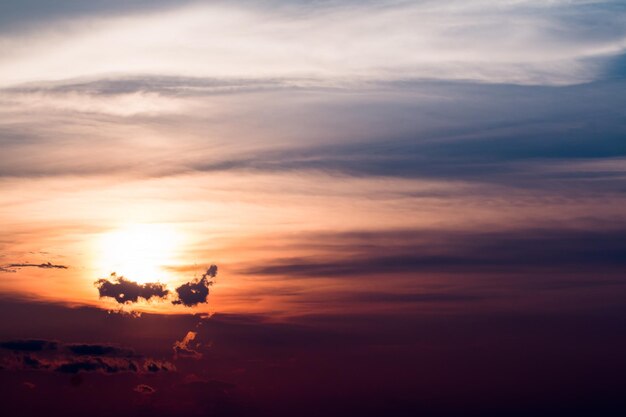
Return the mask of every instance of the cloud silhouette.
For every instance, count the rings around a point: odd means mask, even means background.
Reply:
[[[413,230],[365,231],[351,233],[321,234],[312,234],[293,244],[307,247],[308,243],[326,239],[333,242],[332,250],[323,255],[265,260],[263,264],[242,269],[243,274],[306,278],[332,277],[337,278],[360,278],[365,276],[443,272],[455,273],[516,271],[520,269],[541,271],[557,269],[553,274],[570,273],[585,268],[595,271],[621,271],[626,264],[626,230],[622,227],[616,227],[612,230],[572,230],[557,228],[543,228],[494,232],[468,231],[459,230],[454,232]],[[606,281],[592,280],[596,283],[611,284]],[[361,248],[356,254],[354,248]]]
[[[106,358],[88,358],[90,359],[79,360],[75,360],[61,363],[54,368],[54,371],[61,373],[75,374],[82,371],[87,372],[101,372],[106,373],[131,372],[135,373],[139,371],[139,367],[135,361]]]
[[[141,299],[147,300],[156,299],[165,300],[170,294],[170,290],[168,290],[166,284],[160,283],[151,283],[139,284],[113,272],[109,278],[98,279],[94,284],[98,290],[100,298],[108,297],[113,298],[120,304],[127,304],[136,303]],[[175,305],[183,305],[187,307],[192,307],[199,304],[208,302],[209,288],[213,283],[213,278],[216,278],[218,267],[212,264],[201,277],[181,285],[175,289],[176,293],[176,297],[171,303]]]
[[[207,303],[207,299],[209,294],[209,288],[213,283],[213,278],[215,278],[217,274],[217,265],[211,265],[203,275],[201,278],[184,284],[176,288],[176,292],[179,298],[171,303],[176,304],[181,304],[188,307],[191,307],[201,303]]]
[[[23,352],[37,352],[49,350],[56,350],[58,346],[58,343],[54,341],[42,340],[13,340],[0,343],[0,348],[8,350]]]
[[[134,303],[138,302],[140,297],[147,300],[154,298],[165,298],[169,293],[165,285],[160,283],[151,283],[141,284],[129,280],[121,276],[118,277],[114,272],[109,279],[99,279],[94,284],[98,289],[100,298],[109,297],[114,298],[119,304]]]
[[[65,346],[72,354],[79,356],[104,356],[127,357],[131,357],[135,356],[135,352],[131,349],[127,349],[109,345],[93,344],[73,344]]]
[[[34,263],[13,263],[2,266],[0,266],[0,272],[16,272],[17,269],[25,268],[29,268],[54,269],[68,269],[69,267],[65,265],[53,264],[51,262],[42,263],[38,264]]]
[[[76,374],[82,372],[99,372],[107,374],[124,372],[139,373],[148,373],[167,372],[176,370],[175,366],[169,362],[145,357],[135,353],[132,349],[105,344],[66,344],[55,341],[41,340],[11,340],[0,343],[0,348],[8,352],[1,355],[0,360],[2,367],[7,369],[49,371],[68,374]]]

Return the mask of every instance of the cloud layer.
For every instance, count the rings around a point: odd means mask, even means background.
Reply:
[[[5,352],[0,352],[2,364],[6,369],[19,370],[44,371],[69,374],[77,374],[81,372],[96,372],[110,374],[123,372],[140,373],[151,373],[176,370],[175,366],[168,362],[143,357],[132,350],[111,345],[95,344],[64,344],[56,341],[40,340],[11,340],[0,343],[0,348]]]
[[[497,2],[448,0],[415,2],[398,1],[376,2],[333,1],[312,3],[296,2],[213,2],[207,5],[192,4],[141,15],[110,16],[105,9],[125,9],[118,1],[107,7],[67,7],[69,14],[83,18],[39,24],[36,31],[21,33],[19,37],[10,32],[2,34],[5,59],[0,60],[0,74],[5,82],[33,81],[44,78],[74,77],[110,73],[178,74],[214,77],[301,77],[326,79],[333,83],[348,79],[395,79],[418,78],[472,80],[484,82],[531,84],[569,84],[593,80],[601,70],[603,60],[624,51],[623,6],[618,2],[558,1],[534,1]],[[30,20],[19,5],[4,15],[24,16],[25,22]],[[139,2],[128,9],[148,7],[147,3]],[[67,29],[62,32],[52,30],[60,25]],[[165,24],[168,28],[167,36],[160,30]],[[594,23],[600,20],[604,22],[600,29]],[[48,48],[51,41],[57,48]]]

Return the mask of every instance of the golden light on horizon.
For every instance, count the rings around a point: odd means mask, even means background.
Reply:
[[[173,226],[168,224],[131,224],[100,235],[97,241],[94,256],[94,266],[99,275],[103,277],[115,272],[118,276],[122,275],[132,280],[140,283],[153,282],[168,282],[172,277],[163,266],[175,264],[179,261],[178,257],[179,249],[184,240],[182,233]]]

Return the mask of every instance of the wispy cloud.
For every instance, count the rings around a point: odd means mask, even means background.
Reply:
[[[176,9],[136,16],[113,17],[97,13],[65,24],[66,31],[46,31],[45,27],[14,38],[10,33],[4,35],[4,59],[0,60],[0,73],[5,83],[52,78],[81,76],[108,73],[180,74],[215,77],[288,77],[299,76],[325,78],[340,82],[345,78],[378,79],[401,78],[469,79],[484,82],[531,84],[565,84],[589,81],[598,76],[604,58],[624,51],[625,32],[619,2],[522,1],[499,3],[449,0],[437,2],[317,2],[313,4],[276,2],[219,2],[208,5],[189,5]],[[594,24],[599,20],[605,22],[600,29]],[[161,29],[168,26],[167,36]]]
[[[587,268],[598,271],[619,272],[626,264],[626,233],[623,229],[602,231],[598,230],[537,229],[490,232],[469,231],[465,232],[425,231],[394,231],[312,236],[303,240],[303,244],[320,240],[329,242],[328,252],[324,256],[304,258],[277,259],[262,265],[247,267],[243,272],[252,275],[273,275],[288,278],[362,278],[370,276],[384,276],[388,278],[395,275],[441,272],[466,274],[515,272],[520,270],[537,272],[546,271],[561,276]]]
[[[65,265],[55,264],[50,263],[52,262],[46,262],[44,263],[38,263],[40,264],[32,263],[13,263],[0,266],[0,272],[15,272],[19,269],[26,268],[55,269],[68,269],[69,267]]]
[[[217,266],[211,265],[203,275],[198,279],[184,284],[176,288],[176,292],[178,295],[178,299],[174,300],[172,304],[181,304],[188,307],[192,307],[201,303],[206,303],[209,293],[209,287],[213,284],[213,280],[217,274]]]
[[[153,298],[165,298],[169,293],[164,284],[158,283],[153,283],[139,284],[128,279],[122,276],[117,276],[114,272],[109,279],[104,278],[97,280],[94,284],[98,290],[99,294],[101,298],[106,297],[114,298],[119,304],[136,303],[141,298],[147,301]]]

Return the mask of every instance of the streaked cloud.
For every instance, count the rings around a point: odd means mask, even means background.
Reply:
[[[587,268],[599,272],[619,272],[626,264],[626,232],[620,228],[615,230],[577,230],[559,229],[517,230],[490,232],[471,231],[465,232],[458,230],[453,232],[418,230],[350,233],[331,236],[315,235],[303,238],[303,242],[320,240],[330,242],[327,254],[318,258],[278,259],[259,266],[246,269],[245,273],[253,275],[274,275],[289,278],[297,277],[316,278],[346,278],[363,279],[368,276],[383,276],[388,279],[394,275],[440,272],[467,274],[513,273],[522,270],[532,273],[551,271],[556,276],[567,275]]]
[[[71,21],[54,22],[31,33],[4,34],[0,72],[5,85],[20,82],[117,73],[178,75],[212,77],[314,77],[331,84],[371,79],[397,79],[416,78],[470,80],[485,82],[527,84],[569,84],[589,81],[597,78],[606,59],[624,52],[625,34],[620,2],[525,1],[497,2],[451,0],[442,2],[415,2],[393,1],[383,3],[329,2],[313,3],[251,2],[196,4],[139,15],[128,14],[120,16],[92,13]],[[605,23],[600,29],[594,23],[600,19]]]
[[[64,344],[56,341],[38,340],[15,340],[11,341],[0,342],[0,348],[5,351],[0,353],[0,361],[5,368],[15,370],[43,371],[67,374],[76,374],[82,372],[98,372],[108,374],[113,374],[122,372],[141,373],[147,373],[175,371],[177,367],[166,361],[156,360],[138,355],[131,349],[101,344]]]
[[[200,278],[184,284],[176,288],[176,292],[178,295],[178,299],[174,300],[172,304],[181,304],[188,307],[192,307],[198,304],[206,303],[209,295],[209,287],[213,285],[213,281],[217,274],[217,266],[212,264]]]
[[[0,266],[0,272],[15,272],[19,269],[26,268],[55,269],[68,269],[69,267],[65,265],[53,264],[50,262],[46,262],[44,263],[13,263]]]

